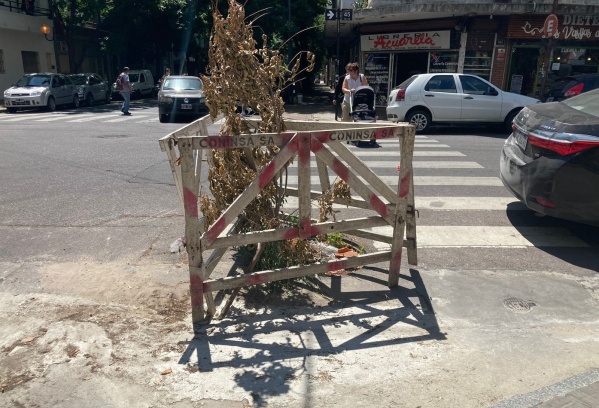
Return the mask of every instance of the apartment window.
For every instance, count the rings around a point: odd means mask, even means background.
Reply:
[[[3,50],[0,50],[0,74],[5,74],[4,59]]]
[[[39,60],[38,53],[30,51],[21,51],[23,64],[24,73],[34,73],[39,72]]]

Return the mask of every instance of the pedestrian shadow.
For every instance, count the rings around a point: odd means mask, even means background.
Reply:
[[[192,340],[179,342],[187,347],[178,362],[192,370],[206,373],[221,368],[243,369],[234,378],[237,384],[252,395],[258,407],[266,396],[286,394],[289,390],[289,380],[300,377],[313,378],[327,374],[315,371],[314,365],[319,360],[336,361],[353,360],[352,364],[363,356],[366,360],[370,354],[368,350],[417,342],[446,340],[446,336],[440,329],[425,285],[417,269],[410,269],[408,275],[401,275],[399,287],[390,289],[386,287],[388,269],[375,267],[363,267],[350,276],[334,276],[316,280],[323,297],[329,299],[328,305],[317,305],[296,299],[290,307],[281,306],[265,309],[263,313],[233,310],[233,316],[220,322],[200,325],[195,327],[196,334]],[[341,282],[346,279],[354,279],[352,286],[355,290],[341,291]],[[368,289],[359,290],[360,286]],[[311,394],[306,392],[306,399]]]

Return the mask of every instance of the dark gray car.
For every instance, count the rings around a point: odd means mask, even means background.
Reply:
[[[159,113],[159,118],[160,122],[166,122],[180,116],[193,117],[198,118],[207,115],[209,111],[205,103],[205,96],[203,90],[203,84],[200,78],[193,76],[167,76],[164,81],[158,93]]]
[[[111,95],[108,83],[101,77],[97,74],[93,73],[83,73],[79,74],[74,74],[68,75],[77,87],[78,96],[81,102],[85,102],[86,105],[91,106],[97,101],[104,103],[110,103],[111,99]]]

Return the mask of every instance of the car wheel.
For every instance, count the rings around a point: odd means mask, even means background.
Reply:
[[[86,105],[89,106],[93,106],[94,104],[94,98],[92,94],[90,92],[86,97]]]
[[[56,104],[55,100],[53,96],[50,96],[48,99],[47,106],[47,110],[52,112],[56,110]]]
[[[512,122],[519,112],[519,111],[514,110],[509,113],[506,117],[503,128],[504,131],[511,133],[512,129]]]
[[[7,108],[8,113],[14,113],[18,110],[15,108],[9,108],[11,107]]]
[[[72,105],[75,108],[79,108],[80,104],[79,98],[78,95],[74,95]]]
[[[162,123],[168,122],[168,115],[166,114],[159,114],[159,121]]]
[[[421,133],[427,131],[430,126],[431,118],[429,113],[425,111],[421,110],[417,110],[409,113],[406,118],[406,121],[416,127],[416,132]]]

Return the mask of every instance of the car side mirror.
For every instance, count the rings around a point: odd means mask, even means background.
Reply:
[[[499,95],[498,91],[494,88],[490,88],[488,92],[488,95],[494,96],[498,96]]]

